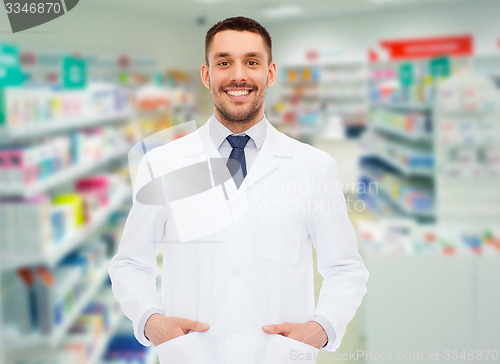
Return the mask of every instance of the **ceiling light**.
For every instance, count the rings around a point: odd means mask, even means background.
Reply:
[[[408,3],[415,2],[415,0],[370,0],[368,1],[374,4],[391,4],[404,3]]]
[[[263,14],[268,17],[274,18],[287,17],[297,15],[303,13],[303,9],[301,7],[294,5],[286,5],[282,6],[269,8],[263,10]]]

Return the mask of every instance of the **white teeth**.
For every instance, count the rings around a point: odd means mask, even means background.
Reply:
[[[248,94],[250,92],[247,90],[238,91],[228,90],[227,93],[232,96],[238,97],[239,96],[244,96]]]

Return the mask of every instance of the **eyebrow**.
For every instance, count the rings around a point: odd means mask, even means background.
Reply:
[[[247,58],[250,57],[263,58],[263,57],[262,53],[258,52],[249,52],[247,53],[243,56]],[[221,58],[229,57],[231,56],[229,53],[225,52],[219,52],[214,55],[214,59]]]

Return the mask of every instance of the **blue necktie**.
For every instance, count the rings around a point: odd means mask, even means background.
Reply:
[[[250,137],[246,135],[237,136],[233,135],[228,135],[227,139],[232,148],[233,148],[230,154],[227,162],[227,166],[236,185],[238,189],[247,173],[244,149]]]

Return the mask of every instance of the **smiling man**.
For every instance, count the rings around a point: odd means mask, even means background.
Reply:
[[[127,316],[133,321],[136,337],[143,344],[156,346],[161,364],[265,364],[314,363],[320,348],[335,352],[365,293],[368,273],[358,252],[354,230],[348,218],[344,197],[339,186],[336,163],[330,155],[279,133],[267,120],[264,113],[266,90],[276,81],[276,65],[272,59],[272,44],[268,31],[253,19],[237,17],[218,22],[206,34],[205,63],[201,68],[201,80],[210,91],[214,106],[214,113],[207,123],[193,133],[155,151],[159,165],[173,159],[198,162],[214,157],[226,159],[229,179],[226,196],[228,206],[244,206],[243,217],[209,235],[185,244],[165,244],[161,301],[157,297],[155,286],[157,250],[144,242],[178,240],[175,223],[169,214],[135,201],[126,224],[119,250],[109,269],[115,295]],[[324,277],[317,306],[314,307],[313,245],[316,249],[319,273]],[[214,205],[201,206],[208,214],[216,212]],[[204,146],[203,150],[196,148],[193,137],[199,138]]]

